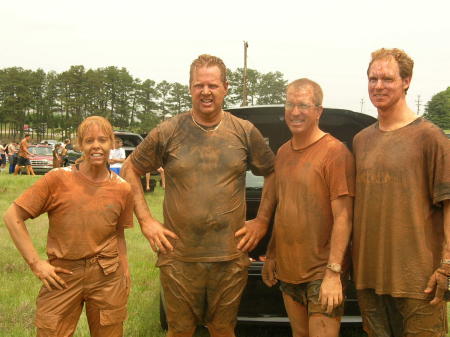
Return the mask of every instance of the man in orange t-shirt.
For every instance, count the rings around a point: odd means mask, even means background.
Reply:
[[[268,286],[272,286],[279,280],[282,293],[294,337],[305,336],[338,336],[343,308],[343,282],[345,278],[348,262],[345,257],[351,231],[352,209],[354,190],[354,163],[353,156],[343,143],[319,129],[319,119],[323,110],[322,105],[322,90],[318,84],[308,79],[299,79],[288,85],[285,107],[285,120],[292,134],[292,138],[278,149],[275,165],[275,184],[267,186],[267,193],[264,193],[257,220],[267,223],[276,204],[275,223],[263,270],[263,280]]]

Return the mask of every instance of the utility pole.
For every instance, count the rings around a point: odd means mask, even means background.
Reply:
[[[421,105],[420,95],[418,95],[417,98],[416,102],[417,104],[417,114],[418,116],[420,112],[420,108],[422,104]]]
[[[361,104],[360,112],[362,113],[363,112],[364,98],[362,98],[360,102]]]
[[[247,54],[248,42],[246,41],[244,41],[244,60],[243,79],[243,95],[242,106],[246,106],[248,105],[247,96],[248,95],[247,92],[248,92],[247,87]]]

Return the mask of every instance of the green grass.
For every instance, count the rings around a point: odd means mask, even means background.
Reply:
[[[14,246],[5,225],[0,221],[0,337],[22,337],[35,336],[35,329],[33,323],[35,308],[35,300],[41,283],[32,273]],[[161,337],[166,335],[159,325],[159,284],[158,269],[154,267],[155,263],[155,254],[151,251],[147,241],[140,232],[139,226],[135,220],[135,227],[126,231],[126,235],[130,268],[132,276],[132,287],[128,304],[129,317],[125,324],[125,337]],[[0,176],[0,215],[2,216],[14,199],[40,177],[22,176],[12,176],[2,172]],[[27,221],[27,227],[35,245],[43,257],[45,257],[45,246],[48,224],[47,215],[42,215],[36,219]],[[289,328],[275,329],[248,327],[238,329],[236,335],[240,337],[274,337],[291,336]],[[158,186],[154,193],[145,195],[154,215],[157,219],[162,220],[162,210],[163,190]],[[83,313],[74,337],[88,337],[89,333],[86,320]],[[362,336],[360,330],[347,330],[341,336],[353,337]],[[200,337],[209,336],[205,328],[199,328],[195,336]]]

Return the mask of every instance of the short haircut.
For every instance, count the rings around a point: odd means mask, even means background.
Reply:
[[[110,140],[112,145],[114,141],[114,136],[113,129],[110,123],[106,118],[99,116],[91,116],[82,121],[82,123],[78,126],[77,133],[77,143],[78,149],[81,149],[82,141],[86,134],[93,125],[97,125],[105,134]],[[77,162],[84,159],[82,154],[82,157]]]
[[[315,105],[320,106],[322,105],[323,99],[323,92],[319,84],[307,78],[300,78],[289,83],[286,89],[286,95],[290,88],[297,89],[308,86],[312,88],[313,90],[313,97]]]
[[[26,133],[25,132],[24,137],[30,137],[30,134]]]
[[[221,80],[224,84],[227,82],[226,75],[226,67],[223,61],[218,57],[207,54],[203,54],[199,56],[198,57],[198,58],[193,61],[190,67],[190,71],[189,86],[190,87],[192,83],[194,71],[199,68],[204,67],[208,67],[217,66],[219,69],[221,73]]]
[[[399,69],[401,79],[412,78],[414,62],[403,50],[395,48],[389,49],[382,48],[375,51],[371,53],[371,60],[368,67],[367,72],[368,76],[370,68],[374,61],[382,59],[387,59],[392,58],[397,62]]]

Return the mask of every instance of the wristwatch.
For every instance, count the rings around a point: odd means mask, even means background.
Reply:
[[[336,273],[341,273],[342,271],[342,266],[340,264],[336,263],[330,263],[328,264],[327,264],[326,268]]]

